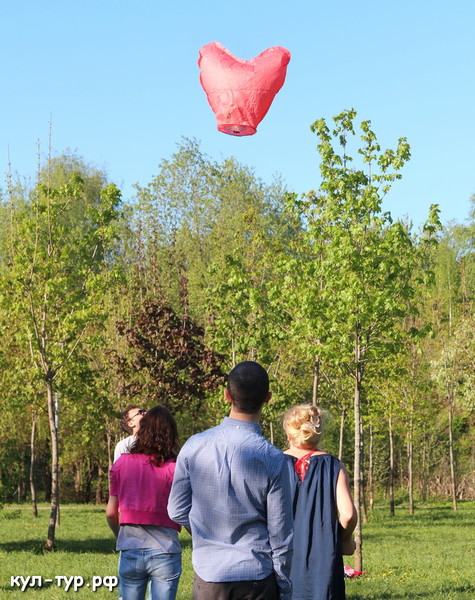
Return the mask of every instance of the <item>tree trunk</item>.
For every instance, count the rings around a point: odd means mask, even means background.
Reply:
[[[316,355],[315,359],[314,368],[313,385],[312,402],[313,406],[317,406],[318,400],[319,390],[320,368],[320,357]]]
[[[345,408],[342,408],[341,411],[340,422],[339,443],[339,448],[338,457],[340,461],[342,460],[343,452],[344,433],[345,419],[346,417]]]
[[[74,467],[75,468],[74,483],[75,496],[77,501],[81,501],[81,483],[82,479],[81,468],[81,463],[78,461],[76,461]]]
[[[363,425],[361,417],[360,419],[360,458],[360,462],[361,484],[360,488],[361,498],[361,505],[362,511],[363,523],[368,523],[368,515],[366,499],[367,490],[365,474],[364,455],[363,432]]]
[[[95,501],[96,504],[101,504],[102,502],[102,490],[103,476],[104,474],[101,463],[98,466],[98,476],[96,488]]]
[[[372,423],[369,428],[370,441],[369,446],[369,454],[368,477],[369,504],[371,513],[374,511],[374,431]]]
[[[50,429],[51,447],[51,506],[49,523],[47,540],[45,546],[48,551],[54,549],[55,532],[59,509],[59,454],[58,431],[56,417],[55,397],[54,396],[53,383],[51,379],[47,379],[46,383],[47,391],[48,415]]]
[[[360,359],[360,354],[359,337],[355,345],[356,370],[355,375],[354,406],[355,439],[354,442],[354,502],[358,517],[355,533],[356,550],[355,551],[355,570],[362,571],[363,569],[362,539],[361,502],[361,446],[362,444],[360,422],[361,424],[361,392],[362,370]]]
[[[112,443],[110,430],[108,424],[106,431],[107,448],[108,454],[108,470],[109,472],[112,467],[113,462],[113,458]]]
[[[235,319],[233,316],[232,321],[232,325],[233,327],[231,335],[232,356],[232,367],[233,369],[236,365],[236,358],[235,339],[235,335],[234,331],[235,327]]]
[[[84,483],[83,502],[88,504],[91,500],[91,494],[93,475],[94,473],[93,466],[90,459],[87,459],[85,464],[84,475],[85,478]]]
[[[26,457],[26,451],[25,454],[22,456],[20,468],[20,474],[19,478],[17,491],[18,499],[18,503],[23,503],[26,499],[26,471],[25,467]]]
[[[450,397],[448,402],[449,424],[449,452],[450,460],[451,482],[451,490],[452,494],[453,510],[457,511],[458,507],[457,505],[456,484],[455,467],[455,463],[453,441],[453,401]]]
[[[19,505],[22,501],[21,499],[22,485],[22,481],[24,466],[23,462],[22,460],[22,465],[20,468],[20,472],[19,479],[17,485],[17,502]]]
[[[406,490],[404,490],[403,481],[403,474],[401,466],[403,464],[402,455],[402,449],[400,445],[398,445],[398,459],[395,464],[395,469],[394,473],[395,481],[395,483],[397,478],[398,488],[401,493],[402,492]]]
[[[389,488],[390,510],[390,516],[393,517],[395,516],[394,485],[395,477],[394,445],[394,438],[392,424],[392,417],[390,414],[389,419],[389,437],[390,459],[389,482]]]
[[[29,477],[31,500],[32,509],[32,513],[34,517],[38,517],[38,513],[36,495],[36,489],[34,479],[35,453],[35,449],[36,427],[38,419],[37,413],[33,410],[32,417],[31,433],[30,442],[30,468]]]
[[[420,482],[421,497],[424,502],[426,501],[428,496],[427,489],[427,485],[428,477],[427,473],[428,469],[427,464],[427,454],[428,456],[427,447],[427,436],[423,434],[422,447],[422,467],[421,471],[422,471]]]
[[[408,432],[407,454],[408,468],[408,485],[409,513],[411,516],[415,514],[414,495],[414,423],[415,401],[414,396],[414,392],[411,392],[409,398],[409,405],[410,411],[409,415]],[[414,389],[417,385],[416,376],[417,352],[417,347],[413,343],[411,352],[412,357],[410,373],[411,377],[411,387]]]
[[[413,470],[413,451],[412,428],[412,419],[409,432],[409,438],[407,446],[408,464],[408,485],[409,507],[409,514],[414,516],[414,493]]]

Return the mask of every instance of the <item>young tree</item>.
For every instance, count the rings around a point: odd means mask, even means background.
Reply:
[[[453,330],[453,335],[447,340],[443,347],[439,358],[432,363],[432,375],[438,386],[446,404],[448,419],[448,433],[451,494],[454,512],[458,510],[457,499],[457,464],[455,448],[456,444],[454,426],[454,421],[456,413],[467,415],[474,412],[475,406],[473,392],[475,380],[475,320],[470,316],[459,320]]]
[[[312,354],[339,367],[352,378],[354,387],[354,497],[360,519],[355,534],[357,545],[355,560],[357,570],[362,568],[361,505],[363,428],[362,421],[363,384],[367,365],[392,352],[401,335],[400,321],[403,316],[415,312],[413,275],[423,256],[423,246],[418,247],[407,227],[402,222],[393,222],[389,214],[382,212],[382,202],[393,181],[401,177],[399,171],[410,156],[409,145],[403,137],[395,150],[381,150],[368,120],[360,124],[362,145],[356,150],[362,164],[355,166],[349,147],[351,139],[355,134],[354,122],[357,112],[348,109],[334,118],[334,126],[331,131],[324,119],[315,122],[312,127],[318,138],[318,148],[321,158],[320,168],[322,180],[317,192],[311,192],[301,199],[295,198],[292,207],[300,216],[305,233],[301,237],[302,247],[283,260],[288,266],[284,279],[287,283],[285,293],[295,295],[299,306],[298,318],[293,320],[297,327],[306,327],[306,338],[313,340]],[[437,208],[433,207],[425,230],[430,244],[438,223]]]
[[[28,198],[11,202],[8,281],[5,285],[11,309],[19,320],[22,339],[29,350],[33,367],[31,375],[40,377],[43,383],[49,422],[51,442],[51,509],[46,548],[53,549],[59,502],[59,434],[58,427],[57,390],[63,369],[72,362],[87,339],[90,326],[102,318],[100,293],[104,288],[104,266],[108,259],[108,249],[114,237],[113,223],[119,216],[120,191],[112,184],[106,185],[104,176],[73,156],[66,155],[51,160],[39,175],[37,185]]]

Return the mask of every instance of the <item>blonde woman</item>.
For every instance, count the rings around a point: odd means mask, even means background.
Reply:
[[[322,413],[319,408],[311,405],[300,405],[286,411],[283,424],[290,447],[285,453],[289,456],[288,464],[291,474],[294,497],[293,501],[294,515],[294,549],[291,572],[291,578],[293,590],[292,600],[345,600],[345,586],[342,554],[353,554],[355,548],[352,533],[356,525],[357,517],[350,490],[347,471],[339,459],[318,448],[322,430]]]

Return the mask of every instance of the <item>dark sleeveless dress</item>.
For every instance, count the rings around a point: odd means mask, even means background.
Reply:
[[[341,547],[336,499],[336,485],[340,467],[340,461],[330,454],[312,455],[303,482],[295,471],[294,465],[297,459],[288,455],[287,465],[290,471],[293,490],[294,532],[294,548],[290,578],[293,586],[292,600],[345,600],[344,568]]]

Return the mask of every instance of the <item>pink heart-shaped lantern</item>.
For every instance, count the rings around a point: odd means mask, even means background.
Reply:
[[[202,47],[199,53],[200,81],[213,111],[216,115],[218,130],[231,135],[240,136],[252,135],[256,133],[257,127],[268,111],[275,96],[284,84],[287,66],[290,60],[290,51],[278,46],[269,48],[251,60],[237,58],[218,42],[212,42]]]

